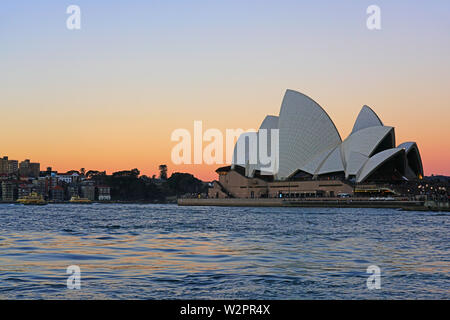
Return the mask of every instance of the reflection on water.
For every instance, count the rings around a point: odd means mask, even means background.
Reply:
[[[389,209],[269,208],[179,207],[172,205],[97,205],[50,205],[42,207],[29,207],[14,205],[0,205],[0,298],[6,299],[137,298],[163,299],[174,298],[242,298],[251,299],[396,298],[450,298],[450,270],[449,213],[404,212]],[[382,269],[382,290],[369,291],[366,286],[366,268],[373,263]],[[67,290],[66,285],[66,267],[77,264],[81,269],[81,290]]]

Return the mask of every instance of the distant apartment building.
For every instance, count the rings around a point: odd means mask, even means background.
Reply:
[[[4,156],[0,161],[0,174],[5,174],[9,175],[18,173],[18,161],[16,160],[9,160],[8,156]]]
[[[57,174],[56,177],[57,177],[59,181],[64,182],[68,184],[70,184],[78,181],[79,177],[79,174],[75,173],[67,173],[63,174]]]
[[[27,196],[31,194],[33,185],[31,184],[20,184],[18,188],[18,198],[22,198]]]
[[[0,174],[7,174],[8,162],[8,158],[9,157],[5,156],[4,157],[0,159]]]
[[[9,160],[8,163],[8,174],[14,174],[18,173],[18,161],[16,160]]]
[[[110,191],[110,187],[108,186],[98,186],[98,200],[101,201],[110,201],[111,199]]]
[[[60,202],[64,201],[65,196],[64,198],[65,193],[64,192],[64,188],[60,186],[56,186],[51,189],[51,197],[53,201]]]
[[[33,163],[28,159],[27,159],[19,163],[19,175],[25,177],[33,177],[35,178],[39,177],[40,169],[40,164],[38,163]]]
[[[51,177],[46,177],[46,178],[48,189],[50,189],[57,186],[58,184],[58,178],[55,176],[49,176]]]
[[[82,197],[85,198],[86,198],[92,201],[95,201],[95,186],[93,185],[84,185],[82,186],[81,187]]]
[[[70,175],[63,174],[59,174],[55,177],[57,177],[58,181],[63,182],[69,184],[72,182],[72,176]]]
[[[32,192],[34,192],[40,195],[44,196],[48,195],[46,193],[46,181],[42,179],[36,179],[32,181]]]
[[[45,199],[47,199],[51,198],[51,191],[53,187],[57,186],[57,181],[56,177],[41,176],[38,179],[33,181],[34,184],[36,189],[40,191],[38,193],[42,195]]]
[[[3,181],[2,184],[2,200],[5,201],[14,201],[14,185],[12,182],[8,181]]]
[[[53,167],[48,167],[47,166],[46,171],[41,171],[40,174],[41,177],[46,176],[50,177],[51,176],[55,176],[57,175],[57,171],[53,171],[52,168]]]
[[[79,197],[79,188],[77,184],[71,183],[67,188],[68,195],[70,199],[73,197]]]

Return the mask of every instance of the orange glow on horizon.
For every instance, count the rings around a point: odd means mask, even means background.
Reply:
[[[1,157],[7,155],[11,159],[22,161],[26,159],[41,163],[41,171],[49,166],[60,172],[80,169],[106,171],[109,175],[116,171],[138,168],[146,176],[159,175],[158,168],[159,164],[167,164],[169,176],[174,172],[187,172],[204,181],[211,181],[217,179],[216,169],[227,164],[201,165],[192,164],[176,165],[171,163],[171,149],[178,143],[170,141],[171,131],[178,128],[185,128],[193,134],[193,121],[185,116],[185,120],[175,119],[165,119],[164,123],[169,123],[173,126],[154,125],[148,126],[145,116],[132,122],[123,124],[127,131],[114,130],[114,126],[121,126],[115,121],[110,125],[101,124],[94,126],[88,120],[86,125],[87,129],[69,128],[69,134],[54,136],[52,131],[43,131],[43,137],[40,141],[53,141],[53,144],[35,144],[33,139],[28,135],[20,135],[21,131],[17,130],[10,140],[3,142]],[[435,139],[436,135],[450,137],[450,129],[445,126],[434,126],[420,133],[415,128],[416,124],[410,124],[408,120],[403,120],[396,126],[395,116],[391,113],[388,118],[374,108],[384,123],[396,127],[396,144],[406,141],[416,141],[420,151],[424,167],[425,175],[450,175],[450,170],[448,165],[450,157],[450,146],[447,139]],[[277,105],[270,111],[266,107],[266,113],[262,111],[250,121],[249,118],[234,120],[231,115],[221,119],[212,118],[204,122],[205,130],[216,125],[224,133],[226,128],[242,128],[246,130],[250,127],[257,128],[266,114],[276,114]],[[343,140],[351,130],[359,109],[347,112],[352,116],[344,119],[341,115],[334,115],[332,110],[327,110],[337,126],[345,129],[340,131]],[[443,118],[433,120],[437,123],[444,122]],[[65,131],[61,126],[54,131]],[[226,124],[235,124],[236,126],[225,127]],[[210,143],[204,141],[203,148]],[[147,127],[149,133],[156,133],[147,135]],[[8,129],[14,131],[13,126]]]
[[[126,107],[127,103],[119,99],[114,102],[110,99],[96,97],[96,103],[87,98],[83,100],[87,105],[81,109],[75,104],[63,100],[51,102],[56,105],[67,105],[60,111],[42,109],[41,100],[13,100],[8,115],[0,130],[9,136],[1,142],[0,155],[21,161],[27,159],[41,163],[41,171],[49,166],[61,172],[81,168],[112,172],[137,168],[147,176],[158,175],[158,166],[166,163],[169,172],[188,172],[205,181],[217,179],[215,169],[227,164],[209,165],[175,165],[171,163],[171,150],[177,143],[170,140],[172,131],[179,128],[185,128],[193,135],[193,124],[195,120],[203,120],[203,132],[210,128],[217,128],[225,135],[226,129],[243,129],[258,128],[266,114],[278,115],[284,89],[266,91],[261,95],[237,89],[231,93],[226,90],[194,98],[180,100],[175,97],[165,96],[148,98],[144,101],[136,100],[131,112]],[[347,137],[363,104],[369,105],[386,125],[395,127],[397,145],[406,141],[416,141],[422,157],[425,175],[450,175],[450,127],[446,124],[450,114],[445,98],[435,99],[432,104],[426,95],[419,96],[413,101],[405,95],[393,97],[377,95],[367,97],[363,94],[355,95],[350,102],[348,96],[334,92],[324,94],[322,89],[312,87],[307,90],[295,89],[309,95],[324,108],[336,125],[343,140]],[[29,117],[22,117],[20,105],[27,103],[36,108],[41,108],[41,112]],[[410,112],[428,103],[434,106],[426,113]],[[17,123],[11,119],[21,119]],[[203,148],[209,143],[204,141]]]

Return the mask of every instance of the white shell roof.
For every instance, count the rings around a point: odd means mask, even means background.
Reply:
[[[279,119],[280,139],[279,154],[280,152],[278,179],[284,179],[296,171],[296,170],[305,166],[323,152],[332,148],[339,144],[341,140],[340,136],[333,122],[324,110],[312,99],[298,92],[291,90],[287,90],[282,103]]]
[[[344,155],[344,161],[347,162],[351,152],[357,152],[362,154],[368,157],[375,149],[382,140],[386,136],[392,132],[393,133],[394,128],[387,126],[374,126],[376,127],[371,127],[360,130],[352,134],[342,143],[342,147]]]
[[[391,148],[378,153],[371,157],[365,164],[357,177],[356,183],[357,181],[358,183],[363,181],[373,172],[380,166],[388,160],[400,153],[404,152],[404,148]]]
[[[329,155],[326,160],[325,160],[315,174],[319,175],[336,172],[343,171],[344,171],[344,166],[342,162],[341,147],[341,145],[338,145]]]
[[[380,119],[370,107],[364,105],[357,118],[350,135],[343,142],[331,118],[315,101],[303,94],[292,90],[287,90],[283,100],[279,116],[267,116],[262,123],[258,132],[246,133],[241,135],[238,140],[244,139],[249,136],[256,137],[259,149],[260,129],[279,129],[279,157],[275,159],[279,167],[277,179],[285,179],[300,169],[315,176],[337,172],[345,172],[346,179],[351,175],[356,176],[357,183],[363,181],[375,170],[386,161],[400,152],[407,154],[413,150],[419,151],[415,142],[405,142],[394,148],[395,136],[394,127],[384,126]],[[246,175],[253,176],[255,170],[264,170],[264,166],[257,160],[257,164],[250,164],[249,145],[246,146],[244,161],[238,163],[236,157],[237,144],[236,144],[233,157],[233,164],[238,164],[246,168]],[[379,145],[388,135],[392,135],[392,146],[386,145],[389,149],[373,154]],[[273,148],[269,134],[267,138],[268,153],[271,153]],[[418,153],[420,169],[423,172],[420,156]],[[259,153],[257,149],[257,158]]]
[[[383,126],[382,122],[374,111],[369,107],[365,105],[364,105],[358,115],[352,130],[351,134],[363,129],[374,126]]]
[[[267,115],[261,124],[259,130],[264,129],[278,129],[278,123],[279,119],[278,116],[268,115]]]
[[[362,154],[358,152],[355,152],[351,151],[347,160],[347,163],[345,171],[346,178],[347,178],[351,175],[355,175],[356,176],[366,162],[368,161],[369,157]]]
[[[405,150],[406,155],[407,155],[411,152],[409,151],[415,150],[417,153],[419,165],[419,172],[423,177],[423,166],[419,150],[417,145],[416,142],[405,142],[401,144],[396,148],[404,148]],[[408,163],[408,158],[407,161]]]
[[[313,175],[314,175],[324,162],[329,156],[333,150],[334,149],[328,149],[319,154],[312,160],[307,164],[301,168],[300,169]]]

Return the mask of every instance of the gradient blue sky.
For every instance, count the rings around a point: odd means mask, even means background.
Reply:
[[[31,158],[61,170],[83,167],[110,171],[137,167],[147,174],[155,173],[158,163],[167,163],[170,169],[190,171],[205,179],[214,178],[214,166],[192,166],[176,167],[170,164],[170,133],[177,128],[192,129],[193,120],[203,120],[205,128],[257,128],[266,114],[277,114],[286,88],[302,91],[320,103],[333,119],[343,138],[347,136],[362,105],[370,105],[385,123],[396,127],[397,142],[416,140],[422,153],[426,174],[450,174],[450,102],[450,1],[118,1],[2,1],[0,7],[0,103],[2,115],[1,134],[9,137],[0,141],[0,154],[20,159]],[[66,7],[72,4],[80,5],[82,14],[81,31],[66,30]],[[371,3],[381,7],[382,31],[369,31],[366,27],[366,9]]]

